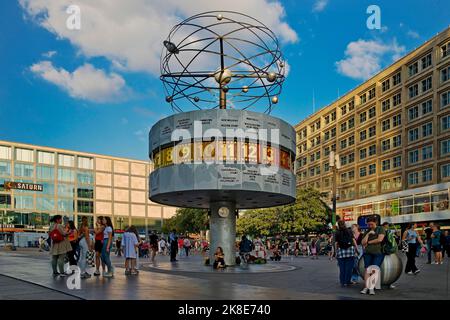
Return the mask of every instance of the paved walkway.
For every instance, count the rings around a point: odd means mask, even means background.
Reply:
[[[336,261],[330,261],[325,257],[315,260],[302,257],[282,260],[279,264],[297,267],[292,271],[261,273],[186,272],[175,266],[176,271],[171,270],[167,257],[158,256],[159,264],[155,267],[146,259],[141,259],[141,272],[139,276],[124,276],[122,268],[117,268],[115,278],[107,279],[99,277],[83,280],[81,290],[69,290],[66,285],[66,279],[54,279],[51,275],[48,253],[41,253],[34,251],[1,252],[0,253],[0,273],[23,280],[84,299],[169,299],[174,300],[197,299],[337,299],[441,299],[449,299],[449,259],[442,265],[426,265],[422,257],[417,264],[423,270],[419,276],[402,276],[393,290],[382,290],[375,296],[359,295],[360,285],[350,288],[340,288],[337,280],[338,272]],[[178,265],[197,262],[201,265],[201,258],[197,256],[179,258]],[[116,266],[123,265],[123,258],[112,257]]]

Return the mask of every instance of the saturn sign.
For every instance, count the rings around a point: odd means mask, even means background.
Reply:
[[[7,190],[16,189],[20,190],[37,191],[42,192],[43,190],[43,185],[41,184],[24,183],[20,182],[13,182],[9,181],[4,183],[4,188]]]

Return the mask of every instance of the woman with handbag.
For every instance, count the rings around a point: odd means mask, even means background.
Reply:
[[[83,216],[81,220],[81,225],[78,232],[79,236],[79,246],[80,250],[79,263],[81,278],[89,278],[92,276],[86,272],[87,262],[87,257],[88,251],[92,251],[92,247],[93,247],[91,242],[87,217]]]
[[[72,250],[70,243],[67,237],[68,235],[61,223],[62,223],[62,215],[56,215],[50,220],[53,224],[50,228],[49,236],[51,239],[51,246],[50,253],[52,257],[51,263],[54,277],[58,275],[62,277],[66,276],[64,269],[64,261],[66,254]]]
[[[72,250],[68,252],[69,265],[72,266],[77,265],[76,252],[77,254],[78,246],[78,232],[73,221],[71,219],[69,222],[68,220],[66,227],[66,231],[68,234],[68,239],[72,248]]]

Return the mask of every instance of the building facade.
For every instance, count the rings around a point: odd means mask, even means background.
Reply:
[[[381,214],[382,220],[394,223],[419,222],[439,220],[445,224],[450,219],[449,202],[450,172],[450,27],[329,105],[315,113],[297,125],[297,179],[299,187],[311,186],[331,195],[333,176],[329,163],[329,153],[334,150],[338,155],[341,167],[337,172],[336,184],[338,197],[337,210],[339,215],[348,221],[356,221],[359,216],[369,214]]]
[[[97,216],[111,216],[116,231],[132,224],[138,227],[141,233],[150,230],[160,230],[164,220],[174,215],[176,208],[164,206],[151,202],[148,198],[148,177],[151,170],[150,162],[94,154],[11,142],[0,140],[0,221],[3,231],[47,231],[49,224],[49,218],[55,214],[59,214],[79,224],[83,216],[87,216],[91,227]],[[5,183],[10,181],[40,185],[34,190],[22,190],[5,188]]]

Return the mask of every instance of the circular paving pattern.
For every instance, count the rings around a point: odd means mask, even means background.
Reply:
[[[146,268],[153,269],[168,271],[181,272],[211,273],[258,273],[281,272],[292,271],[299,268],[297,267],[280,263],[276,263],[256,264],[227,267],[227,268],[220,270],[216,270],[211,267],[213,266],[207,266],[203,265],[200,261],[191,262],[189,261],[183,260],[176,262],[172,263],[168,262],[159,262],[155,264],[143,264],[142,266]]]

